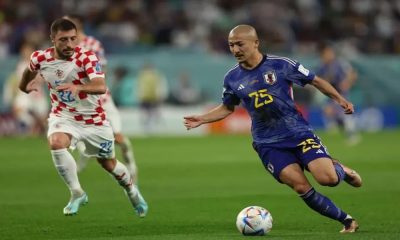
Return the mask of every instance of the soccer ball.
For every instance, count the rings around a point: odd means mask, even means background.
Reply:
[[[273,220],[272,216],[269,211],[262,207],[256,206],[250,206],[245,208],[238,214],[237,218],[236,225],[238,229],[243,235],[248,236],[260,236],[264,235],[269,232],[272,228],[272,224]]]

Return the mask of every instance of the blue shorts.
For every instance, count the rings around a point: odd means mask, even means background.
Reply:
[[[326,157],[327,158],[331,158],[325,146],[321,142],[319,138],[315,135],[309,136],[286,140],[288,141],[277,143],[257,143],[253,142],[253,146],[255,150],[258,154],[265,168],[273,175],[275,179],[282,183],[279,178],[280,172],[287,166],[294,163],[298,163],[303,169],[307,167],[308,163],[318,158]]]

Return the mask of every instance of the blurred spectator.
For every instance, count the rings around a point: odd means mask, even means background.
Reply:
[[[316,0],[256,0],[252,1],[238,0],[164,0],[160,1],[150,0],[101,0],[97,1],[87,0],[62,0],[58,1],[44,0],[35,3],[27,0],[2,2],[0,13],[0,57],[15,53],[26,39],[35,39],[36,43],[44,39],[47,24],[57,16],[61,16],[68,11],[87,16],[88,20],[85,24],[85,31],[103,41],[109,53],[118,53],[150,47],[167,45],[179,48],[209,50],[213,52],[226,53],[227,47],[223,40],[228,30],[237,23],[251,23],[258,28],[260,37],[265,39],[269,52],[292,52],[311,53],[316,50],[316,43],[322,38],[338,42],[352,43],[357,51],[368,53],[400,53],[399,41],[400,3],[396,0],[355,0],[351,1],[341,0],[320,1]]]
[[[357,74],[350,64],[346,61],[337,57],[335,50],[330,44],[324,43],[319,45],[320,61],[320,66],[316,69],[316,74],[331,83],[332,86],[342,95],[347,98],[349,97],[350,90],[357,78]],[[334,131],[338,127],[345,132],[349,144],[354,144],[359,143],[360,137],[357,131],[355,119],[353,115],[348,115],[344,114],[342,108],[333,102],[332,100],[325,97],[323,101],[324,103],[324,108],[325,124],[328,130]]]
[[[139,71],[137,81],[138,79],[137,92],[141,111],[143,112],[143,117],[142,121],[145,133],[151,133],[157,123],[158,123],[162,120],[159,108],[163,101],[165,101],[168,94],[168,88],[166,80],[164,76],[150,63],[146,63]]]
[[[16,70],[9,75],[5,81],[3,89],[3,95],[2,93],[3,98],[2,101],[3,107],[7,110],[11,110],[16,97],[18,92],[20,91],[18,87],[20,79],[18,79],[17,72]]]
[[[10,44],[8,40],[9,36],[10,36],[12,31],[12,27],[11,23],[6,21],[5,17],[5,13],[2,11],[0,11],[0,58],[4,58],[9,54],[10,46],[9,47]]]
[[[34,81],[31,82],[36,90],[28,94],[21,91],[14,92],[15,96],[13,102],[12,111],[14,116],[26,134],[38,135],[42,135],[46,132],[47,121],[48,115],[50,110],[46,94],[47,94],[44,89],[44,82],[40,75],[37,75]],[[34,46],[28,43],[24,43],[21,48],[20,59],[17,65],[15,73],[18,84],[21,79],[24,69],[29,65],[30,57],[34,50],[35,50]]]
[[[187,72],[181,72],[177,81],[173,87],[171,91],[170,98],[171,103],[179,105],[191,105],[199,103],[201,100],[201,94],[198,88],[194,86],[193,85],[189,76]]]
[[[136,83],[135,77],[130,74],[128,68],[121,66],[117,66],[113,72],[112,78],[111,91],[115,104],[119,107],[124,107],[128,106],[137,105],[137,94],[135,90],[134,92],[134,87]]]

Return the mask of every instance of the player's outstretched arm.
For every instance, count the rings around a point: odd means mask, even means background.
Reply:
[[[33,72],[28,69],[30,68],[26,68],[23,73],[22,78],[19,85],[19,89],[24,92],[27,93],[31,93],[29,92],[37,90],[34,86],[33,84],[28,84],[36,77],[37,73],[38,72]]]
[[[215,122],[223,119],[230,115],[234,110],[234,106],[229,106],[222,104],[219,105],[219,106],[204,114],[200,115],[193,115],[185,116],[184,119],[184,125],[187,129],[188,130],[198,127],[203,124],[208,123]]]
[[[106,93],[107,89],[104,78],[96,77],[98,78],[94,78],[88,83],[80,85],[76,85],[71,83],[60,84],[56,89],[60,91],[71,91],[71,92],[74,96],[78,96],[79,92],[83,92],[89,94],[102,94]]]
[[[315,87],[321,92],[334,100],[344,109],[344,113],[347,114],[352,114],[354,111],[354,107],[352,103],[346,100],[343,96],[339,94],[335,88],[328,82],[320,77],[316,76],[312,82],[310,83]]]

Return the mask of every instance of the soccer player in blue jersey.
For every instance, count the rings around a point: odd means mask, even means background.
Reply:
[[[311,84],[320,91],[334,100],[341,106],[346,114],[354,113],[353,105],[343,97],[327,82],[308,70],[299,63],[288,58],[262,54],[259,50],[259,40],[255,29],[248,25],[238,25],[230,31],[228,39],[230,50],[238,62],[225,76],[223,87],[223,103],[205,114],[184,116],[184,125],[188,130],[204,124],[221,120],[229,116],[240,103],[245,107],[252,119],[252,126],[253,146],[261,159],[264,166],[273,176],[279,182],[287,185],[297,192],[309,207],[323,215],[338,221],[344,225],[342,233],[355,232],[358,228],[358,224],[353,217],[340,209],[328,198],[315,190],[306,177],[303,170],[307,169],[318,183],[324,186],[336,186],[343,180],[355,187],[360,187],[362,183],[361,177],[353,170],[332,159],[328,152],[310,126],[296,109],[293,99],[292,88],[293,83],[300,85]]]
[[[321,62],[316,71],[316,74],[327,81],[342,95],[347,97],[351,88],[354,84],[357,78],[357,74],[349,63],[337,57],[334,49],[329,43],[321,43],[319,46],[319,50]],[[339,126],[346,134],[348,144],[352,145],[356,144],[361,140],[356,130],[356,125],[354,117],[351,115],[343,115],[340,108],[333,100],[327,100],[324,105],[324,113],[326,125],[328,129],[334,129]]]

